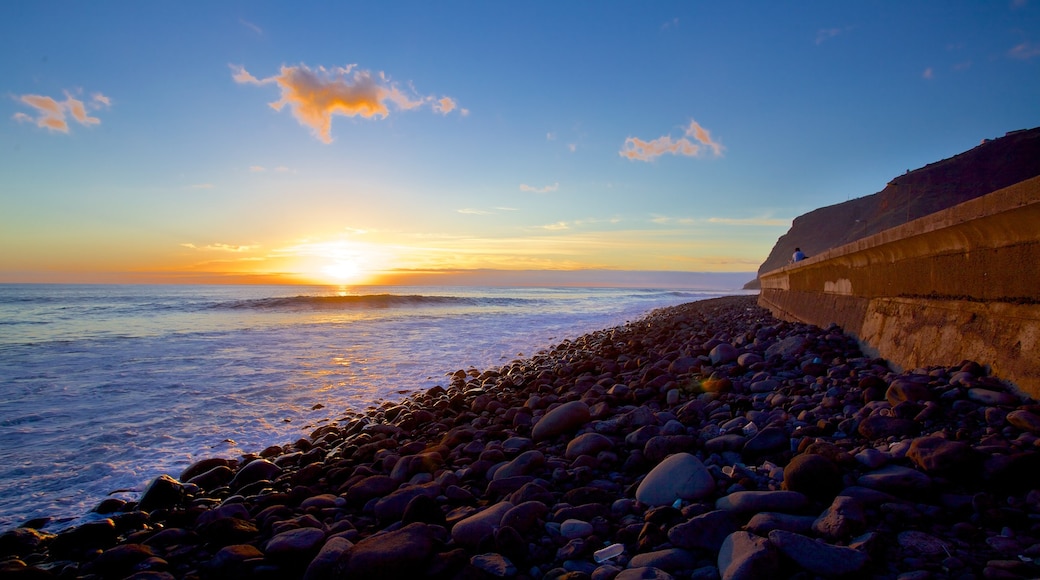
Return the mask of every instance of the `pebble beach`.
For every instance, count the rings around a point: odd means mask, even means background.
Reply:
[[[1040,577],[1040,452],[1040,406],[986,373],[986,360],[894,372],[884,360],[867,357],[843,330],[779,321],[757,305],[755,296],[731,296],[660,309],[637,321],[560,342],[548,351],[494,369],[454,371],[441,385],[364,412],[350,412],[300,439],[237,457],[207,457],[181,472],[158,477],[136,501],[112,498],[95,507],[95,520],[58,533],[43,531],[43,517],[0,534],[0,575],[21,578],[243,578],[630,579],[645,578],[745,579],[758,578],[1011,579]]]

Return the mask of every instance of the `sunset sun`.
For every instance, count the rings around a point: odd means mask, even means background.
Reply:
[[[356,261],[346,260],[337,260],[322,268],[323,277],[334,283],[348,283],[357,282],[365,273]]]

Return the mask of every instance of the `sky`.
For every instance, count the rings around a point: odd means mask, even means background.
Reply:
[[[0,282],[230,282],[407,283],[505,271],[513,284],[523,271],[636,273],[659,272],[753,273],[799,214],[880,191],[892,177],[972,148],[985,139],[1040,125],[1040,1],[682,2],[63,2],[14,0],[0,6]]]

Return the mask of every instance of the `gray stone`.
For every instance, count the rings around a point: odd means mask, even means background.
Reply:
[[[499,468],[495,471],[492,479],[497,480],[529,474],[541,467],[545,464],[545,456],[541,451],[535,450],[530,450],[522,453],[508,463]]]
[[[687,569],[691,569],[696,566],[698,559],[692,552],[679,548],[671,548],[638,554],[632,557],[629,563],[629,567],[634,568],[644,567],[657,568],[666,571],[673,571]]]
[[[889,465],[865,474],[858,478],[857,483],[862,486],[891,493],[926,491],[932,486],[931,478],[922,472],[909,468],[896,465]]]
[[[778,529],[803,534],[811,534],[813,525],[816,520],[816,516],[809,515],[805,516],[772,512],[763,512],[754,515],[745,526],[747,530],[764,537],[770,532]]]
[[[319,528],[299,528],[279,533],[271,538],[267,543],[265,549],[265,555],[273,559],[288,559],[313,558],[325,542],[325,533]]]
[[[611,439],[604,435],[597,433],[583,433],[569,442],[566,448],[565,455],[566,459],[574,459],[582,455],[596,456],[599,452],[609,450],[613,448],[613,443]]]
[[[929,473],[949,474],[953,472],[975,470],[981,465],[981,456],[968,444],[958,441],[951,441],[941,437],[930,436],[917,438],[912,441],[906,456],[919,467]]]
[[[1040,416],[1028,411],[1019,409],[1011,412],[1006,416],[1006,421],[1014,427],[1036,434],[1040,434]]]
[[[400,578],[413,577],[415,571],[425,569],[435,550],[435,537],[434,527],[421,523],[412,523],[397,530],[373,535],[362,540],[347,550],[341,560],[337,578]]]
[[[831,505],[814,521],[812,529],[821,536],[834,540],[846,539],[859,534],[865,530],[867,524],[865,511],[860,503],[851,497],[840,496],[835,498]]]
[[[697,457],[687,453],[677,453],[668,457],[652,469],[636,489],[636,499],[643,504],[653,506],[671,505],[676,499],[697,500],[712,494],[715,489],[715,482],[709,471]]]
[[[775,530],[769,533],[769,542],[785,555],[807,571],[825,577],[843,577],[858,573],[868,565],[869,559],[866,554],[855,549],[827,544],[802,535],[780,530]]]
[[[471,565],[494,578],[509,578],[517,575],[517,567],[506,557],[496,553],[483,554],[477,555],[470,558]]]
[[[722,580],[756,580],[764,578],[775,578],[780,576],[780,560],[778,550],[766,539],[744,531],[738,531],[728,536],[721,547],[718,554],[718,567]]]
[[[736,360],[739,354],[736,348],[728,343],[722,343],[715,346],[710,352],[709,357],[713,365],[725,364]]]
[[[670,528],[667,535],[669,542],[680,548],[701,550],[717,552],[720,548],[726,537],[740,529],[740,524],[734,516],[733,512],[721,510],[716,510],[698,516]]]
[[[555,437],[562,434],[575,431],[590,420],[591,416],[588,405],[581,401],[572,401],[554,408],[544,415],[534,426],[532,430],[532,439],[537,442]]]
[[[809,498],[801,493],[793,491],[739,491],[717,499],[715,509],[739,512],[761,512],[768,511],[786,513],[796,513],[806,508],[809,504]]]
[[[967,390],[968,399],[984,405],[998,406],[1003,405],[1009,406],[1018,404],[1018,399],[1015,395],[1005,392],[982,388],[971,388]]]
[[[477,547],[484,538],[493,534],[495,528],[499,526],[506,513],[516,506],[507,501],[502,501],[462,520],[455,524],[451,531],[452,539],[460,545],[471,548]]]

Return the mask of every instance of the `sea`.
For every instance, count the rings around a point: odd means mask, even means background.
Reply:
[[[586,333],[635,321],[653,309],[742,292],[736,289],[563,288],[114,285],[0,284],[0,532],[34,519],[49,518],[43,530],[56,531],[100,517],[89,512],[108,496],[132,501],[161,473],[176,477],[195,460],[213,457],[234,458],[305,437],[316,428],[387,401],[396,401],[439,384],[446,387],[454,371],[496,369]]]

